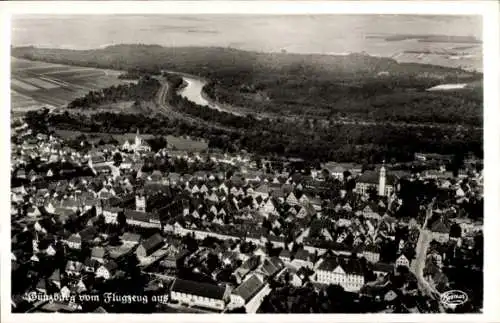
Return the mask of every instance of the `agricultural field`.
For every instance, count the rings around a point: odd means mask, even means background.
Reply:
[[[11,112],[22,113],[28,110],[42,106],[53,108],[62,108],[72,100],[82,96],[92,90],[96,90],[118,84],[128,82],[117,78],[123,72],[110,70],[73,66],[26,60],[11,57]]]
[[[11,90],[11,98],[13,108],[15,103],[15,109],[12,109],[12,117],[16,117],[20,116],[24,113],[31,110],[38,109],[40,105],[37,101],[33,100],[31,97],[22,95],[16,92]]]

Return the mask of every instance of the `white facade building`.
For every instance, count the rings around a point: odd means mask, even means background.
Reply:
[[[358,292],[365,283],[363,273],[359,259],[355,259],[344,257],[332,257],[324,260],[318,267],[316,271],[316,282],[324,284],[336,284],[342,286],[346,291],[353,292]]]

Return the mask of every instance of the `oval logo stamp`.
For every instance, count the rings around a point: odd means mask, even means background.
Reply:
[[[440,300],[442,304],[447,306],[454,307],[466,303],[468,299],[468,295],[464,292],[459,290],[451,290],[441,294]]]

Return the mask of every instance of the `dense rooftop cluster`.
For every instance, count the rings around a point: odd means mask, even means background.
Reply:
[[[215,151],[193,152],[175,150],[171,148],[153,149],[137,134],[134,140],[119,144],[69,146],[67,142],[53,135],[38,134],[20,126],[13,137],[11,210],[12,232],[12,302],[14,311],[73,312],[338,312],[356,310],[364,312],[478,311],[482,305],[479,278],[472,284],[460,281],[465,270],[471,277],[480,277],[482,270],[482,224],[483,182],[480,161],[468,159],[455,175],[442,167],[413,171],[400,171],[389,164],[367,165],[328,163],[310,166],[296,159],[269,160],[245,153],[226,154]],[[464,289],[472,300],[462,307],[452,309],[439,307],[437,295],[451,289]],[[437,156],[418,154],[419,165]],[[36,299],[26,298],[33,292],[38,293]],[[107,302],[110,291],[116,294]]]

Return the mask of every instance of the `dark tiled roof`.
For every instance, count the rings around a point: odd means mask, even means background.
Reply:
[[[91,256],[94,258],[103,258],[106,254],[106,252],[104,248],[102,247],[94,247],[91,251]]]
[[[83,265],[82,263],[77,261],[73,261],[69,260],[66,265],[65,270],[68,271],[78,271],[78,272],[82,270],[83,269]]]
[[[60,282],[59,281],[61,280],[61,276],[60,271],[59,269],[55,269],[54,271],[49,278],[49,280],[54,281]]]
[[[308,251],[304,249],[301,249],[297,251],[295,255],[295,259],[296,259],[304,261],[309,261],[311,256],[309,252]]]
[[[40,279],[37,284],[36,287],[36,289],[45,290],[46,288],[46,283],[45,279]]]
[[[81,243],[82,241],[81,237],[77,234],[73,234],[66,240],[69,242],[77,243]]]
[[[157,215],[152,213],[142,212],[134,210],[126,209],[124,212],[126,218],[132,220],[144,222],[150,222],[150,220],[155,220],[159,221],[159,219]]]
[[[437,220],[439,221],[434,222],[432,226],[431,231],[441,233],[449,233],[450,229],[450,226],[446,224],[441,220]]]
[[[139,242],[141,238],[142,237],[138,234],[130,233],[131,232],[126,232],[122,235],[121,239],[122,241],[126,241]]]
[[[84,260],[84,264],[85,266],[95,268],[98,264],[97,260],[93,259],[92,259],[89,257]]]
[[[264,184],[262,185],[261,185],[255,189],[255,192],[258,193],[264,193],[268,194],[269,193],[269,189],[268,185]]]
[[[273,258],[266,258],[263,263],[262,266],[262,271],[267,274],[271,276],[275,274],[284,267],[284,264],[282,260],[276,257],[271,257]]]
[[[244,269],[253,270],[259,265],[260,261],[260,260],[259,256],[253,256],[245,261],[241,266],[240,268]]]
[[[79,233],[83,240],[90,240],[94,238],[97,234],[95,227],[88,227],[79,232]]]
[[[364,246],[362,249],[362,251],[368,252],[379,253],[380,251],[380,246],[379,246],[375,244],[371,244]]]
[[[117,263],[113,261],[109,261],[109,262],[104,265],[104,266],[110,273],[114,273],[118,268],[118,267]]]
[[[156,234],[155,234],[146,240],[142,243],[142,246],[145,250],[147,255],[154,251],[160,248],[163,244],[163,239],[158,233]]]
[[[375,271],[384,272],[388,273],[394,271],[394,266],[390,264],[378,262],[373,264],[373,270]]]
[[[284,249],[280,252],[279,257],[283,257],[290,258],[291,254],[289,250],[285,249]]]
[[[252,275],[251,277],[246,280],[236,288],[232,293],[241,296],[245,302],[246,303],[254,296],[265,286],[263,282],[255,275]]]
[[[180,279],[176,279],[172,284],[171,291],[180,293],[184,293],[190,295],[195,295],[212,299],[220,300],[224,299],[225,292],[225,288],[218,286],[210,284],[197,282],[193,281]]]
[[[378,170],[376,171],[365,171],[357,180],[357,182],[363,183],[374,184],[378,184],[379,182],[379,172]],[[386,174],[386,184],[389,185],[394,185],[397,179],[397,177],[392,174],[388,172]]]
[[[329,257],[322,262],[318,268],[320,270],[329,271],[333,271],[338,265],[348,274],[352,274],[363,275],[363,271],[359,259],[354,259],[346,257]]]

